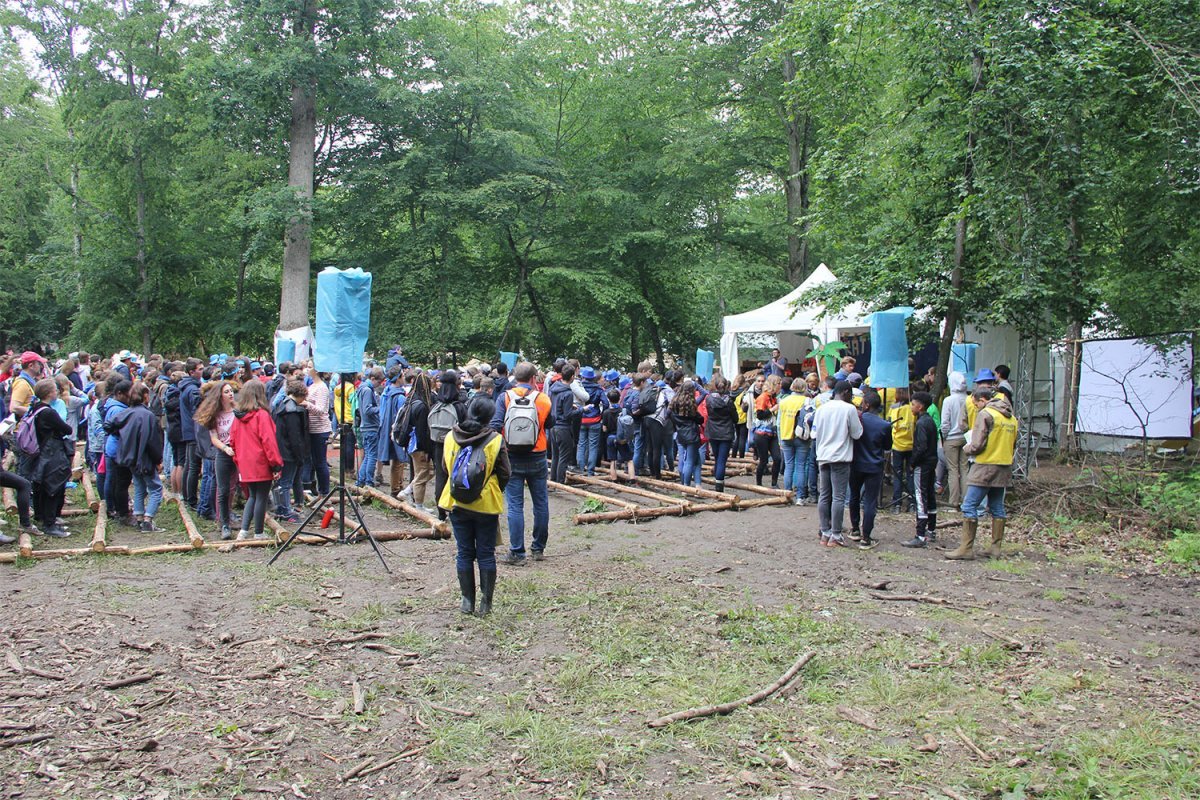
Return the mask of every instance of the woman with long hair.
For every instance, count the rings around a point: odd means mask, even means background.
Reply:
[[[329,492],[330,472],[327,455],[328,440],[332,432],[332,423],[330,415],[332,399],[332,392],[327,382],[329,375],[310,368],[308,374],[312,381],[308,389],[306,404],[308,410],[310,462],[305,468],[305,482],[313,486],[319,496],[323,497]]]
[[[428,422],[429,413],[434,403],[433,397],[434,393],[432,380],[427,373],[421,372],[414,379],[408,395],[407,403],[413,405],[409,413],[410,441],[408,447],[412,465],[412,483],[407,491],[416,505],[425,505],[426,496],[433,480],[432,458],[434,450]]]
[[[195,423],[206,430],[214,451],[215,494],[216,498],[215,509],[218,522],[221,527],[221,539],[228,540],[233,537],[231,525],[231,509],[234,492],[236,469],[231,434],[235,416],[235,394],[232,383],[218,380],[204,396],[194,416]]]
[[[35,383],[32,402],[26,415],[31,415],[39,448],[38,454],[34,458],[31,474],[34,505],[44,533],[49,536],[66,537],[70,533],[59,521],[65,498],[66,484],[70,476],[74,453],[74,442],[70,439],[71,431],[67,423],[52,407],[59,393],[56,381],[50,378],[44,378]]]
[[[734,400],[730,395],[730,382],[720,374],[713,378],[711,391],[705,399],[708,417],[705,428],[714,459],[714,476],[716,483],[715,490],[723,493],[727,460],[739,436],[742,436],[742,445],[744,449],[745,422],[738,423]]]
[[[704,420],[697,407],[695,384],[690,380],[685,380],[679,387],[669,405],[671,419],[675,432],[676,440],[681,452],[679,467],[680,483],[685,486],[699,486],[701,481],[701,463],[700,458],[701,430]]]
[[[249,536],[249,526],[253,520],[255,538],[264,538],[263,528],[269,501],[271,485],[282,469],[283,461],[277,445],[275,424],[271,417],[264,384],[256,379],[243,386],[238,394],[230,436],[233,455],[241,480],[249,494],[242,516],[241,527],[236,539],[245,541]]]
[[[293,500],[298,508],[303,504],[303,492],[300,473],[312,454],[308,442],[308,413],[305,403],[307,396],[307,387],[301,378],[288,378],[285,383],[285,399],[277,405],[274,412],[278,445],[283,462],[283,468],[276,489],[276,513],[280,520],[291,523],[300,523],[301,519],[293,508]]]
[[[121,433],[117,461],[130,471],[134,488],[133,501],[133,513],[140,531],[150,533],[163,531],[153,521],[162,501],[163,487],[159,472],[161,466],[163,450],[163,435],[156,416],[149,408],[150,388],[140,380],[134,383],[130,393],[130,407],[120,419]]]
[[[778,479],[781,469],[782,455],[778,441],[777,398],[782,386],[782,380],[778,375],[771,375],[764,380],[762,391],[754,402],[754,450],[757,457],[756,482],[760,486],[767,469],[768,459],[771,465],[772,488],[778,488]]]
[[[459,389],[459,374],[451,368],[441,373],[428,420],[432,445],[432,461],[434,468],[434,498],[441,498],[448,477],[448,473],[443,463],[444,446],[454,425],[466,419],[466,405],[461,401]],[[439,519],[445,519],[448,512],[439,507],[438,512]]]

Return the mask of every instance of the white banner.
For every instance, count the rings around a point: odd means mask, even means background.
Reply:
[[[1191,345],[1185,344],[1161,350],[1145,339],[1086,340],[1082,345],[1077,432],[1137,438],[1190,438],[1192,425],[1193,357]]]

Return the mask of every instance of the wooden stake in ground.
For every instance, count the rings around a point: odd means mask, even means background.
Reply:
[[[18,549],[21,557],[26,558],[31,558],[33,554],[32,536],[26,532],[19,533],[18,544]]]
[[[81,477],[81,482],[83,486],[86,500],[90,509],[94,512],[99,511],[100,503],[89,471],[85,469]]]
[[[191,547],[195,549],[202,549],[205,545],[205,541],[198,528],[187,509],[184,503],[176,497],[174,501],[179,513],[184,527],[188,534]]]
[[[3,504],[4,508],[7,512],[13,513],[17,511],[17,507],[14,492],[11,488],[5,487],[2,491]]]
[[[752,705],[768,698],[792,681],[802,668],[815,657],[814,651],[803,655],[782,675],[771,685],[751,695],[726,703],[690,709],[674,713],[660,718],[647,721],[648,727],[655,728],[664,727],[674,722],[696,719],[721,714],[729,713],[741,707]]]
[[[107,517],[106,508],[102,502],[98,511],[94,533],[91,544],[91,550],[95,552],[104,552],[106,545],[106,525]]]

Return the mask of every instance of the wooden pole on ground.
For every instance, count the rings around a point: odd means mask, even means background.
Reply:
[[[727,481],[725,485],[727,490],[734,489],[742,490],[758,494],[782,497],[794,497],[794,492],[786,490],[759,486],[755,484],[731,483]],[[702,482],[706,484],[715,485],[715,479],[708,477],[703,477]],[[678,477],[678,473],[665,470],[661,474],[670,477]]]
[[[353,493],[378,500],[386,505],[401,511],[412,517],[430,525],[432,529],[442,534],[447,539],[450,535],[449,523],[439,520],[433,515],[410,504],[393,497],[373,487],[348,487]]]
[[[626,509],[635,509],[639,507],[636,503],[588,491],[583,489],[552,481],[548,481],[548,486],[551,488],[598,501],[606,504],[613,505]]]
[[[95,552],[103,552],[106,548],[106,529],[107,517],[106,508],[101,504],[98,512],[93,536],[91,544],[91,550]]]
[[[93,512],[98,511],[100,503],[91,476],[90,471],[85,470],[81,476],[81,480],[84,490],[86,501]]]
[[[178,510],[184,527],[189,536],[190,546],[195,549],[200,549],[204,547],[205,541],[184,503],[177,497],[174,497],[174,503]]]
[[[2,489],[2,494],[4,509],[9,512],[16,512],[17,508],[14,491],[10,488],[6,487]]]
[[[723,493],[680,484],[647,477],[636,477],[632,478],[627,475],[620,475],[618,480],[675,491],[694,496],[712,500],[732,502],[736,505],[739,499],[737,495]]]
[[[647,498],[668,505],[679,505],[686,506],[690,504],[688,500],[684,498],[673,497],[654,492],[635,486],[613,482],[593,477],[578,475],[569,475],[569,481],[608,489],[615,492],[624,493]]]
[[[665,516],[683,516],[689,510],[679,505],[650,508],[640,508],[624,509],[616,511],[584,513],[575,515],[574,522],[578,525],[634,519],[650,519]]]
[[[26,532],[20,532],[18,542],[18,549],[21,557],[28,558],[32,557],[34,552],[32,542],[32,538],[30,534]]]

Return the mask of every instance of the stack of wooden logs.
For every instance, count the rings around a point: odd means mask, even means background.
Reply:
[[[727,484],[723,492],[645,477],[632,477],[618,472],[617,480],[596,476],[569,475],[567,484],[550,482],[552,488],[608,505],[616,506],[618,510],[578,513],[574,518],[576,525],[623,520],[650,519],[665,516],[682,516],[708,511],[742,510],[764,506],[785,505],[791,502],[793,496],[791,492],[752,485]],[[734,488],[763,496],[747,499],[735,493]],[[678,477],[674,473],[664,472],[665,477]],[[704,483],[715,484],[715,480],[706,478]],[[632,500],[621,498],[622,494],[638,499]],[[645,505],[646,500],[653,501],[656,505]]]

